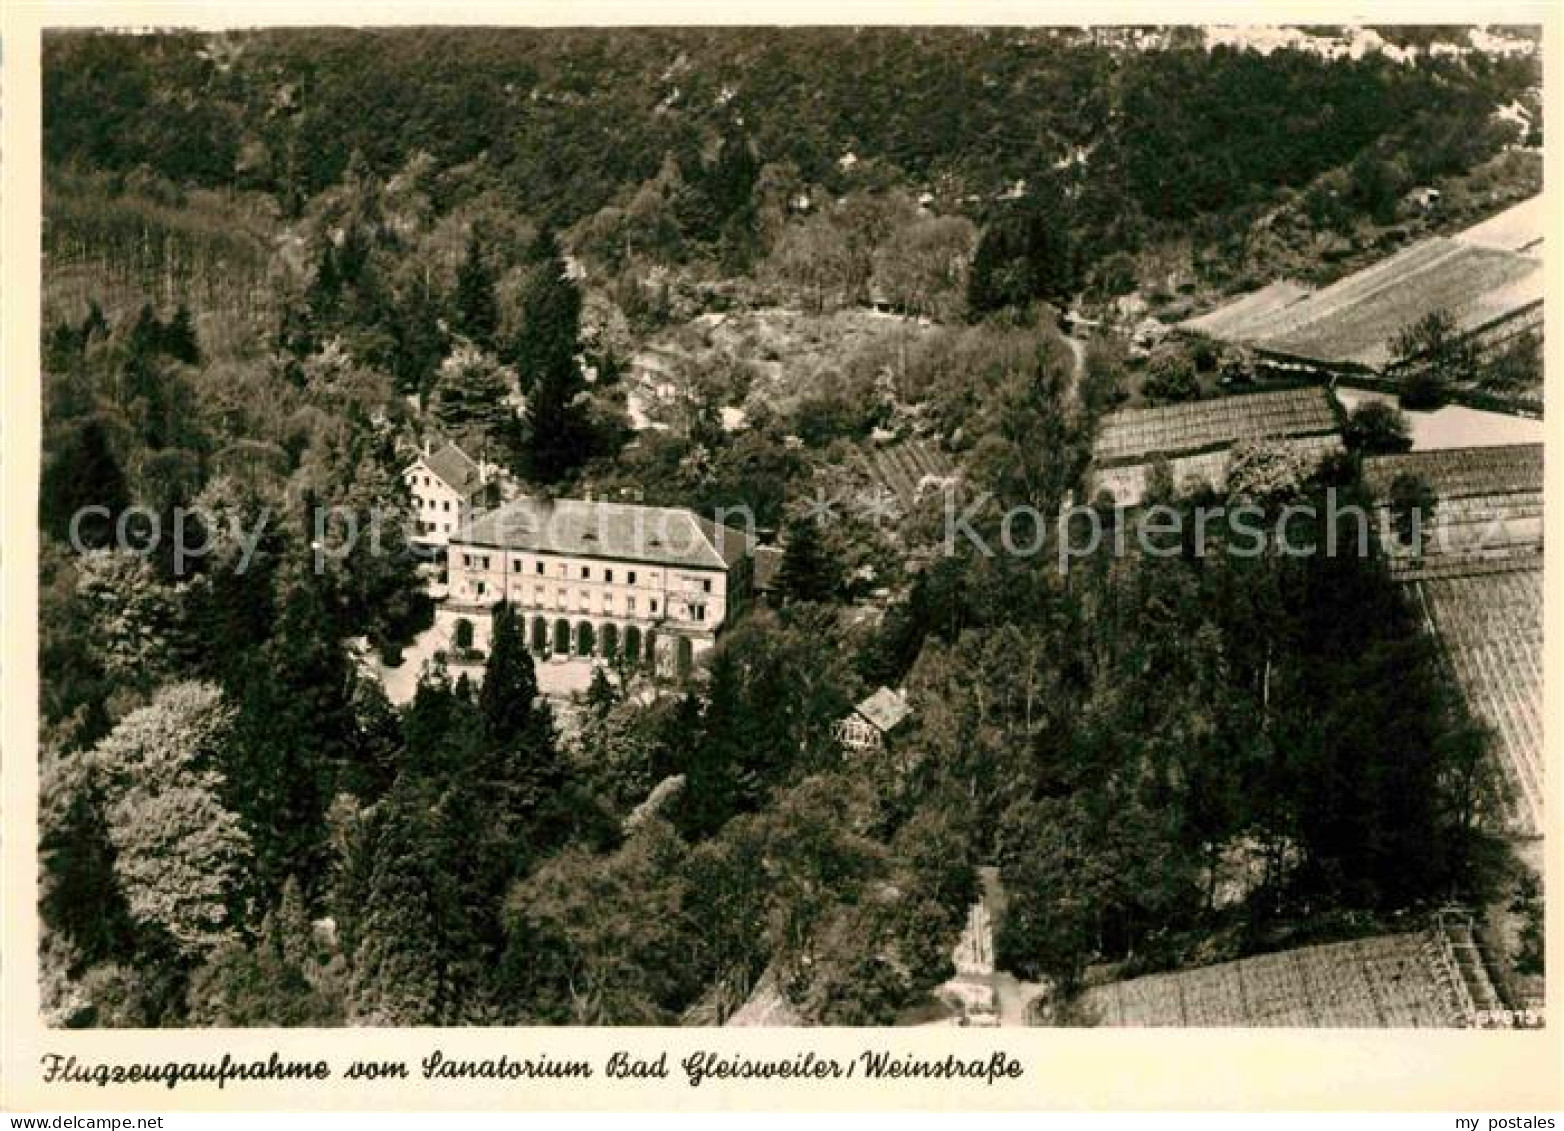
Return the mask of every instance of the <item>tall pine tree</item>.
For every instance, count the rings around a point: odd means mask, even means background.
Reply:
[[[539,262],[523,297],[523,325],[512,353],[524,387],[529,390],[526,413],[529,473],[540,482],[554,483],[577,468],[591,455],[592,437],[582,398],[585,386],[576,359],[581,307],[580,291],[567,274],[563,256],[553,235],[544,231],[534,251]]]
[[[839,591],[840,581],[836,565],[828,555],[822,543],[817,522],[810,517],[799,517],[789,523],[782,561],[779,567],[777,583],[784,600],[790,602],[821,602],[833,599]]]
[[[493,346],[499,322],[494,273],[487,260],[478,231],[474,228],[469,236],[465,257],[458,270],[454,298],[454,322],[457,329],[475,343],[488,349]]]
[[[554,732],[551,710],[539,696],[535,667],[524,640],[522,626],[508,603],[501,603],[494,611],[491,648],[477,704],[488,752],[485,770],[490,797],[495,798],[499,821],[531,823],[542,807],[554,801],[566,779]]]

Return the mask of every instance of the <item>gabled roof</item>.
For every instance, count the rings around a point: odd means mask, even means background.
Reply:
[[[734,528],[723,525],[689,511],[684,511],[705,535],[722,560],[724,566],[731,566],[746,556],[751,551],[751,540],[746,534]]]
[[[419,460],[433,474],[459,493],[468,494],[479,484],[481,477],[479,465],[454,443],[448,443],[439,449],[429,453],[420,455]]]
[[[861,716],[882,733],[890,733],[912,714],[904,695],[882,686],[855,706],[855,712]]]
[[[690,568],[727,570],[749,551],[749,539],[742,532],[713,523],[687,509],[655,507],[599,501],[525,497],[467,519],[451,539],[452,544],[484,546],[501,549],[650,563]]]
[[[760,592],[769,592],[775,588],[776,580],[784,554],[783,548],[777,546],[757,546],[754,551],[753,560],[753,587]]]

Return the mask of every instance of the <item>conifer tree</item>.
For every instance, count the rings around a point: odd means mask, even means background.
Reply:
[[[499,322],[494,273],[486,258],[479,234],[475,228],[469,236],[465,257],[458,270],[453,301],[455,327],[473,342],[485,348],[493,347]]]
[[[520,623],[509,603],[502,603],[494,609],[490,652],[478,701],[487,739],[495,743],[510,743],[533,737],[536,726],[538,685],[534,663],[526,648]]]
[[[738,662],[729,648],[721,648],[713,655],[705,704],[700,716],[697,740],[691,743],[684,770],[687,782],[681,806],[684,830],[696,839],[711,835],[730,817],[753,800],[755,782],[746,769],[752,746],[745,733],[751,721],[744,707],[743,682]]]
[[[463,882],[471,866],[472,812],[437,782],[401,779],[369,830],[367,886],[354,930],[349,958],[348,1015],[351,1023],[380,1025],[451,1024],[483,1017],[488,975],[497,956],[485,946],[482,927],[490,906],[497,907],[500,891],[475,893]]]
[[[557,243],[547,231],[540,237],[538,266],[523,298],[523,326],[514,350],[515,363],[528,396],[526,416],[529,472],[538,481],[552,484],[580,466],[591,455],[591,431],[581,396],[586,388],[576,360],[581,304],[579,291],[568,275]]]
[[[70,536],[72,518],[89,506],[108,507],[109,516],[87,515],[77,525],[76,534],[86,547],[104,546],[111,540],[113,522],[130,501],[128,485],[100,415],[94,414],[64,427],[58,441],[46,447],[40,485],[40,516],[45,531],[62,542]]]
[[[621,699],[609,678],[606,669],[602,667],[596,667],[585,695],[585,701],[591,716],[600,722]]]
[[[563,786],[565,777],[553,725],[552,712],[540,698],[534,664],[525,644],[521,624],[510,606],[504,602],[495,609],[490,653],[477,703],[487,749],[486,775],[502,819],[529,820],[545,802],[551,801]]]
[[[779,567],[777,585],[785,600],[791,602],[803,601],[821,602],[833,599],[839,590],[840,582],[835,564],[828,555],[822,543],[817,522],[810,517],[800,517],[789,523],[782,561]]]
[[[422,274],[418,274],[399,296],[398,313],[391,328],[397,342],[391,367],[398,391],[404,395],[428,396],[447,348],[446,335],[440,324],[437,301],[432,289]]]
[[[190,310],[184,304],[180,304],[162,332],[161,343],[163,351],[176,360],[192,365],[199,364],[201,355],[198,338]]]

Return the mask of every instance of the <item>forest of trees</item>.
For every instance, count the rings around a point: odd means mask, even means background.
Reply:
[[[1096,342],[1080,374],[1044,315],[1164,226],[1245,210],[1371,150],[1388,161],[1471,162],[1499,143],[1488,115],[1533,79],[1523,63],[1454,60],[1410,66],[1192,50],[1125,56],[1043,31],[312,32],[157,36],[49,35],[45,55],[45,142],[64,273],[95,302],[46,301],[40,591],[43,999],[55,1023],[116,1026],[721,1022],[767,974],[809,1022],[882,1025],[906,1015],[944,978],[983,863],[998,865],[1009,899],[998,942],[1005,967],[1069,990],[1100,962],[1176,965],[1217,934],[1258,950],[1328,912],[1377,918],[1491,893],[1508,864],[1481,820],[1494,806],[1485,742],[1378,558],[1099,553],[1060,574],[1051,543],[1029,558],[942,553],[941,500],[927,500],[891,528],[805,513],[871,429],[904,416],[963,462],[960,509],[989,493],[975,526],[994,543],[1005,507],[1049,513],[1079,493],[1097,417],[1123,395],[1123,358]],[[699,510],[745,503],[785,542],[776,598],[729,627],[696,679],[672,686],[628,665],[598,672],[567,727],[544,696],[515,618],[501,608],[479,682],[436,664],[398,708],[358,662],[360,643],[390,661],[432,613],[401,532],[318,567],[311,508],[405,515],[402,460],[429,433],[456,438],[538,491],[613,490]],[[823,392],[725,428],[718,412],[754,375],[739,364],[702,369],[685,424],[631,436],[619,377],[633,350],[666,324],[732,308],[778,284],[817,315],[875,294],[930,326],[843,357]],[[851,705],[878,685],[907,686],[914,721],[891,753],[846,760],[830,731]],[[113,523],[135,505],[143,528],[196,504],[216,519],[211,551],[191,564],[115,544]],[[1230,489],[1271,508],[1358,483],[1352,458],[1302,478],[1260,449]],[[1199,394],[1184,367],[1169,361],[1147,395],[1169,401]],[[1395,450],[1395,421],[1357,419],[1355,449]],[[704,290],[665,273],[697,264]],[[883,616],[855,616],[874,590]]]
[[[1006,29],[582,30],[514,30],[481,36],[456,30],[233,33],[213,42],[175,34],[151,41],[72,33],[47,37],[45,73],[46,154],[52,162],[123,174],[144,170],[177,184],[244,187],[274,195],[288,216],[343,179],[356,153],[382,179],[421,166],[432,206],[442,214],[491,192],[516,201],[523,213],[562,229],[594,216],[617,250],[665,259],[711,250],[732,268],[751,260],[765,235],[767,191],[817,187],[827,197],[900,185],[933,193],[939,210],[983,223],[1004,206],[997,197],[1019,180],[1037,187],[1060,175],[1069,208],[1047,217],[1091,262],[1136,246],[1165,221],[1242,214],[1334,168],[1352,171],[1351,207],[1382,211],[1384,185],[1424,183],[1440,173],[1468,168],[1512,137],[1492,116],[1495,107],[1534,99],[1536,60],[1523,57],[1327,60],[1304,53],[1189,49],[1120,54],[1063,31]]]

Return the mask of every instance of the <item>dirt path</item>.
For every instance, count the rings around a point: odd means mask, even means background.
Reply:
[[[1069,334],[1062,335],[1065,343],[1072,353],[1074,361],[1072,377],[1075,385],[1079,386],[1085,372],[1086,354],[1086,345],[1078,338]]]
[[[957,974],[937,991],[939,996],[960,1009],[959,1018],[954,1023],[979,1026],[1021,1027],[1027,1025],[1026,1016],[1028,1004],[1045,990],[1044,986],[1019,980],[1010,973],[996,970],[994,954],[994,921],[1004,902],[997,867],[978,868],[981,885],[980,897],[971,907],[967,922],[952,955]]]
[[[1068,395],[1078,399],[1086,370],[1086,343],[1070,333],[1062,333],[1060,337],[1072,355],[1072,365],[1071,378]]]

